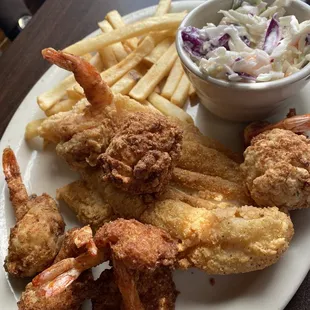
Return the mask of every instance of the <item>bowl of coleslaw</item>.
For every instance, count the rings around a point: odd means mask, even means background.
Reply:
[[[299,0],[246,0],[208,0],[189,13],[185,18],[179,28],[176,41],[178,53],[186,73],[194,86],[202,104],[214,114],[222,118],[235,121],[250,121],[263,119],[275,113],[285,100],[299,92],[310,80],[310,6]]]

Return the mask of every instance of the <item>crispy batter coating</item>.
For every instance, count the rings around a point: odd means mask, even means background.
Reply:
[[[140,218],[142,222],[148,223],[164,229],[173,237],[181,241],[179,248],[179,264],[182,268],[197,267],[211,274],[221,274],[242,273],[262,269],[276,262],[282,253],[287,249],[294,232],[292,223],[289,217],[275,208],[262,209],[248,206],[237,208],[216,209],[211,211],[204,209],[194,208],[184,203],[167,200],[155,204],[153,208],[148,208]]]
[[[86,182],[79,180],[63,187],[57,190],[57,199],[64,200],[69,207],[76,215],[79,221],[84,225],[90,225],[95,231],[100,227],[106,222],[110,221],[115,217],[112,209],[110,205],[106,203],[97,191],[95,191],[88,186]]]
[[[93,283],[93,279],[91,271],[87,271],[82,273],[80,277],[67,288],[57,296],[51,296],[49,297],[41,296],[38,291],[38,288],[34,287],[31,282],[27,285],[25,290],[22,295],[21,299],[18,303],[18,309],[21,310],[69,310],[79,310],[83,301],[91,297],[93,293],[92,292],[94,288]]]
[[[21,179],[19,167],[14,154],[12,150],[8,148],[3,151],[3,168],[10,193],[10,197],[15,213],[17,222],[10,232],[8,254],[5,260],[4,266],[7,272],[16,277],[30,277],[43,270],[52,263],[59,250],[60,244],[60,240],[64,232],[65,224],[54,200],[46,194],[39,196],[33,195],[28,197],[27,191]]]
[[[139,273],[136,277],[137,288],[140,298],[145,310],[174,310],[177,293],[174,282],[173,282],[171,270],[167,268],[159,268],[154,271],[147,273]],[[122,297],[116,284],[113,269],[105,270],[96,281],[96,289],[95,293],[96,295],[92,300],[93,310],[117,310],[121,309]]]
[[[191,195],[214,203],[215,207],[220,207],[231,206],[232,202],[236,206],[241,206],[254,203],[249,196],[243,183],[240,184],[223,179],[220,177],[216,177],[207,175],[178,168],[175,168],[173,172],[171,186],[181,190]]]
[[[42,271],[50,265],[53,261],[58,252],[60,244],[59,239],[63,234],[65,225],[54,200],[44,193],[42,196],[30,198],[29,202],[33,205],[24,217],[11,229],[9,241],[8,254],[5,260],[5,268],[7,272],[16,277],[30,277]]]
[[[62,310],[73,309],[71,310],[79,309],[83,301],[93,296],[94,284],[92,272],[89,270],[81,274],[81,276],[65,290],[56,296],[51,296],[47,298],[40,294],[38,288],[34,287],[31,282],[27,285],[25,290],[22,294],[21,299],[18,303],[18,308],[21,310],[37,310],[41,309],[48,310]],[[71,257],[76,257],[84,252],[85,248],[77,248],[75,241],[76,235],[83,229],[74,228],[66,232],[66,233],[59,252],[56,257],[53,263],[54,264],[64,259]]]
[[[127,268],[137,270],[154,270],[158,265],[169,266],[173,264],[177,253],[177,245],[175,240],[170,237],[170,235],[161,229],[150,225],[146,225],[134,220],[117,219],[117,220],[106,224],[99,229],[95,235],[94,240],[98,248],[103,248],[110,247],[114,258],[121,261],[125,264]]]
[[[285,210],[291,210],[310,207],[310,142],[305,136],[299,135],[287,130],[279,129],[274,129],[260,134],[252,140],[251,146],[247,148],[244,154],[245,159],[241,167],[244,174],[247,187],[252,197],[259,206],[265,207],[274,205]]]
[[[123,190],[138,194],[144,194],[157,193],[161,192],[168,183],[171,177],[171,172],[180,156],[182,137],[182,131],[176,126],[169,122],[167,118],[155,113],[138,112],[127,115],[122,126],[116,133],[106,151],[100,158],[104,170],[108,177],[115,185]]]
[[[87,167],[88,165],[93,166],[97,166],[97,160],[98,156],[104,152],[108,146],[112,137],[114,132],[113,127],[111,120],[107,119],[103,119],[100,124],[95,127],[84,130],[73,135],[71,139],[67,141],[61,142],[57,145],[56,150],[57,154],[61,157],[65,159],[68,164],[75,170]]]
[[[243,182],[243,177],[238,163],[228,157],[223,153],[215,149],[210,148],[203,145],[195,141],[184,141],[182,145],[182,152],[180,160],[178,162],[177,167],[187,170],[204,174],[212,176],[217,176],[230,181],[234,182],[239,183]]]
[[[188,141],[195,142],[204,146],[218,151],[224,154],[228,157],[234,161],[240,164],[243,160],[242,154],[239,154],[235,153],[226,147],[216,140],[202,134],[199,130],[194,124],[182,121],[173,117],[168,117],[169,120],[174,123],[178,125],[183,131],[183,141]]]
[[[117,310],[121,309],[122,301],[122,297],[115,280],[113,269],[107,269],[102,272],[100,276],[95,282],[95,287],[94,296],[92,299],[92,310]]]

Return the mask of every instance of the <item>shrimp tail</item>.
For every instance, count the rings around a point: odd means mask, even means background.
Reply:
[[[10,199],[14,208],[16,220],[18,221],[26,214],[27,210],[26,206],[25,206],[29,199],[27,191],[22,181],[19,166],[16,159],[15,155],[11,148],[6,148],[3,152],[2,162],[3,166],[3,170],[5,177],[6,182],[7,182],[10,194]]]
[[[100,264],[108,259],[108,254],[104,251],[99,251],[93,239],[92,232],[90,226],[86,226],[74,232],[74,242],[78,249],[83,247],[87,250],[76,258],[66,258],[56,263],[45,270],[35,277],[32,281],[33,286],[38,288],[39,295],[47,297],[56,296],[62,292],[79,277],[82,272]]]
[[[84,90],[85,95],[89,102],[92,106],[101,107],[107,106],[113,102],[113,94],[111,90],[107,84],[103,81],[98,71],[88,62],[82,58],[71,54],[56,50],[52,48],[47,48],[42,50],[43,58],[56,65],[60,67],[73,73],[76,80],[81,86]]]
[[[267,122],[255,122],[250,124],[245,128],[244,132],[244,136],[245,146],[248,146],[253,138],[263,132],[274,129],[282,129],[291,131],[297,134],[303,134],[303,132],[310,130],[310,114],[306,114],[304,115],[300,115],[290,116],[283,120],[279,122],[274,124],[270,124]]]
[[[276,128],[289,130],[295,133],[300,133],[305,131],[309,131],[310,127],[310,114],[306,114],[304,115],[299,115],[290,117],[283,120],[275,124],[265,127],[265,130],[269,130],[274,129]]]

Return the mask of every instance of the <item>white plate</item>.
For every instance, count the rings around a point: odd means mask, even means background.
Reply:
[[[210,285],[210,276],[198,270],[180,271],[175,272],[176,285],[180,293],[177,300],[177,310],[198,310],[202,309],[215,310],[235,309],[268,310],[283,309],[294,294],[309,270],[310,264],[310,210],[294,212],[293,217],[296,232],[289,249],[277,264],[262,271],[242,275],[224,276],[215,276],[215,286]],[[29,192],[39,194],[46,192],[54,197],[56,189],[74,180],[76,177],[61,160],[57,158],[52,150],[42,151],[41,141],[33,141],[28,145],[23,138],[25,126],[30,121],[44,116],[36,104],[36,96],[49,89],[60,81],[68,74],[53,65],[42,77],[32,89],[21,104],[11,121],[4,134],[0,144],[0,152],[6,147],[11,146],[15,152],[20,165],[23,178]],[[203,133],[215,138],[235,150],[241,150],[241,135],[244,124],[232,123],[222,120],[212,115],[201,106],[188,107],[188,111],[193,117],[197,125]],[[0,259],[2,263],[7,253],[7,237],[9,233],[9,228],[14,225],[14,218],[2,172],[1,169],[0,186],[0,197],[1,201],[0,216]],[[16,300],[18,300],[26,282],[9,278],[2,267],[0,269],[0,291],[1,309],[9,310],[16,309]],[[278,120],[284,117],[289,107],[295,107],[299,114],[308,112],[310,108],[307,102],[310,95],[310,88],[309,86],[297,96],[287,101],[287,107],[278,112],[271,120]],[[152,7],[127,15],[125,20],[129,23],[151,15],[156,10]],[[173,11],[191,10],[198,5],[201,1],[183,1],[173,3]],[[65,205],[61,204],[61,210],[64,215],[68,228],[78,225],[73,213]],[[90,309],[89,305],[84,308]]]

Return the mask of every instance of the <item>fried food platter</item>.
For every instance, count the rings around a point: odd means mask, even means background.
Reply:
[[[276,264],[261,271],[235,275],[215,276],[209,275],[196,269],[191,269],[184,271],[178,270],[174,272],[174,278],[179,295],[176,304],[176,309],[283,309],[295,292],[309,270],[310,264],[308,259],[310,252],[308,245],[310,236],[310,230],[307,224],[310,219],[310,213],[308,209],[301,212],[296,212],[292,215],[295,231],[294,238],[284,256]],[[34,140],[26,143],[24,139],[24,128],[32,120],[41,118],[43,114],[35,103],[36,96],[56,85],[69,74],[53,65],[32,89],[21,104],[10,123],[1,141],[1,150],[10,145],[17,156],[23,178],[29,193],[35,192],[39,194],[45,192],[54,198],[57,189],[77,179],[77,174],[71,171],[65,163],[60,158],[56,156],[53,147],[49,146],[43,152],[41,141]],[[244,124],[232,123],[219,119],[208,112],[200,105],[187,104],[186,110],[194,119],[196,125],[202,133],[219,141],[232,150],[239,152],[242,148],[242,132]],[[2,173],[0,182],[2,204],[7,207],[0,209],[0,228],[1,260],[3,261],[7,253],[7,244],[10,227],[14,227],[14,213],[9,207],[9,197],[4,178]],[[2,268],[0,275],[0,293],[3,309],[14,309],[26,282],[8,277]],[[310,110],[306,99],[309,95],[310,90],[308,86],[296,97],[289,100],[286,107],[277,113],[270,121],[278,121],[284,118],[288,108],[296,108],[298,114],[303,114]],[[66,230],[80,225],[73,212],[68,209],[63,202],[60,202],[60,209],[67,225]],[[130,23],[152,15],[155,10],[154,6],[131,14],[124,18],[125,22]],[[180,12],[192,9],[202,2],[199,1],[186,1],[172,3],[172,12]],[[90,305],[86,305],[84,309],[90,309]],[[91,35],[97,35],[98,31]]]

